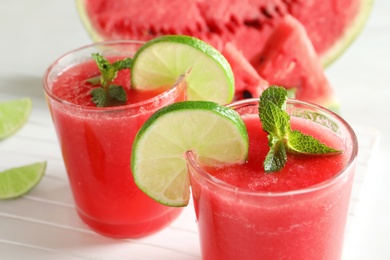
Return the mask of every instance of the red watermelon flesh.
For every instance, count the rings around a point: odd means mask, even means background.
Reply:
[[[86,9],[92,22],[100,34],[106,39],[129,39],[148,40],[158,35],[169,34],[176,34],[179,32],[182,34],[195,34],[206,30],[206,24],[200,13],[196,1],[168,0],[159,1],[151,0],[117,0],[113,1],[99,0],[86,0]]]
[[[255,97],[259,97],[264,89],[266,89],[269,85],[269,83],[259,75],[255,69],[244,56],[241,51],[236,48],[234,44],[228,42],[223,49],[222,53],[225,57],[231,66],[234,74],[235,82],[235,99],[238,100],[246,98]]]
[[[82,1],[90,21],[102,39],[132,39],[149,40],[157,36],[168,34],[180,34],[191,35],[206,41],[220,50],[227,41],[236,44],[237,48],[243,51],[244,56],[251,59],[258,54],[273,28],[285,15],[290,14],[298,19],[305,27],[317,53],[321,56],[329,50],[337,40],[341,38],[359,12],[361,2],[366,0],[261,0],[117,0],[113,1],[99,0],[77,0]]]
[[[319,56],[325,53],[335,42],[335,37],[340,36],[350,25],[356,16],[356,14],[360,12],[361,4],[362,0],[343,0],[337,1],[333,0],[317,1],[299,0],[294,4],[290,4],[288,7],[288,12],[303,24],[310,39],[313,44],[315,49]],[[304,5],[304,9],[300,7]]]
[[[296,90],[296,98],[303,101],[316,103],[328,107],[338,106],[335,97],[334,92],[325,74],[318,56],[302,24],[297,20],[287,14],[275,28],[265,45],[261,53],[252,62],[260,76],[266,79],[272,85],[279,85],[287,88]]]

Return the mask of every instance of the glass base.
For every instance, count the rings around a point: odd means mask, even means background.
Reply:
[[[127,238],[138,238],[147,236],[157,232],[161,230],[167,226],[181,214],[182,208],[172,208],[164,214],[158,217],[151,220],[135,223],[137,224],[123,225],[109,224],[109,223],[97,221],[97,220],[86,215],[82,211],[77,210],[77,212],[82,221],[88,225],[93,231],[101,235],[108,237],[120,239]]]

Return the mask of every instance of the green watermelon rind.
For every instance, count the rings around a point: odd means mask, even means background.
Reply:
[[[92,22],[91,21],[88,17],[88,12],[86,8],[85,7],[86,5],[84,0],[75,0],[76,4],[76,8],[78,12],[79,16],[79,18],[81,21],[85,29],[92,40],[92,41],[97,42],[103,41],[104,39],[98,32],[94,27]]]
[[[342,37],[335,43],[333,45],[326,53],[320,56],[321,64],[322,62],[323,67],[327,67],[341,56],[350,46],[361,32],[363,29],[367,21],[373,5],[374,0],[360,0],[360,10],[364,10],[360,12],[359,11],[359,15],[355,17],[354,22],[351,22],[352,26],[348,28]]]

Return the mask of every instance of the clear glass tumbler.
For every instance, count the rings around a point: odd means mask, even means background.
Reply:
[[[138,41],[115,41],[97,43],[74,50],[57,59],[47,70],[43,79],[44,89],[66,168],[78,216],[96,232],[106,236],[118,238],[131,238],[149,235],[161,229],[173,221],[179,214],[181,210],[177,208],[166,207],[154,201],[147,196],[135,185],[130,168],[130,160],[133,141],[138,130],[151,114],[160,108],[177,101],[185,100],[185,89],[180,86],[174,86],[164,92],[132,104],[112,107],[87,107],[66,101],[55,95],[52,88],[59,76],[81,64],[91,62],[91,54],[98,52],[107,58],[116,56],[125,57],[132,57],[137,49],[143,44]],[[79,73],[84,74],[80,68]]]
[[[251,191],[247,189],[240,188],[222,181],[212,176],[195,160],[196,156],[191,152],[187,152],[187,158],[195,209],[200,236],[200,242],[203,259],[211,260],[247,259],[341,259],[344,235],[348,212],[351,191],[355,169],[358,146],[357,139],[351,127],[339,116],[319,106],[289,99],[287,106],[291,118],[302,117],[309,121],[307,128],[316,124],[325,124],[327,131],[335,131],[345,147],[346,165],[335,176],[313,186],[284,192]],[[258,114],[258,99],[249,99],[228,105],[241,115]]]

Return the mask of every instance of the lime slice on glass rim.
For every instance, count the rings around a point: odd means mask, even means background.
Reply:
[[[28,118],[31,112],[32,108],[32,102],[30,98],[23,98],[9,101],[1,102],[0,105],[0,140],[8,137],[12,135],[24,125]]]
[[[136,89],[143,89],[148,90],[162,87],[163,86],[171,86],[176,82],[180,75],[188,73],[186,81],[187,85],[187,100],[203,100],[212,101],[221,104],[227,104],[232,101],[234,94],[234,76],[230,65],[223,55],[212,46],[196,38],[182,35],[167,35],[156,38],[145,43],[136,53],[133,58],[131,78],[132,87]]]
[[[245,125],[238,113],[231,109],[208,101],[185,101],[169,105],[159,110],[149,118],[141,128],[136,136],[132,150],[131,167],[135,182],[140,189],[150,197],[160,203],[169,206],[185,206],[189,203],[190,191],[190,186],[186,161],[185,153],[191,150],[199,162],[210,165],[242,163],[246,160],[248,153],[248,136]]]
[[[46,161],[42,162],[39,162],[23,166],[10,169],[0,172],[0,199],[10,199],[19,197],[27,193],[35,187],[40,181],[44,175],[46,167]]]

